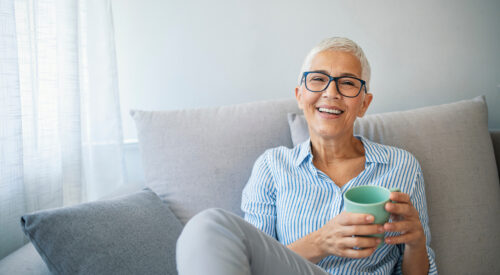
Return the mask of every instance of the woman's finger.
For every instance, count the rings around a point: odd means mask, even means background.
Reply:
[[[355,249],[346,249],[342,251],[341,257],[352,258],[364,258],[368,257],[373,254],[376,249],[376,246],[375,248]]]
[[[410,243],[414,241],[419,237],[418,233],[410,233],[406,234],[403,234],[398,236],[388,237],[385,238],[385,243],[390,244],[397,244]]]
[[[396,202],[405,203],[411,203],[410,197],[408,194],[400,192],[391,192],[389,199]]]
[[[392,214],[395,214],[405,216],[409,216],[413,215],[413,208],[410,204],[404,203],[395,203],[389,202],[385,204],[385,209]]]
[[[339,224],[348,226],[350,225],[371,224],[375,221],[373,215],[366,214],[362,214],[346,212],[342,212],[338,217],[339,217],[338,222]]]
[[[355,248],[353,247],[362,248],[370,248],[377,247],[378,245],[381,241],[381,239],[376,237],[362,237],[358,236],[360,237],[347,237],[342,239],[342,245],[347,248]]]
[[[367,235],[380,234],[384,232],[384,228],[383,225],[374,224],[370,224],[368,225],[358,225],[346,226],[343,228],[343,232],[344,236],[363,235]]]
[[[384,230],[390,232],[409,232],[414,230],[415,228],[415,226],[413,222],[407,221],[397,221],[399,222],[385,223],[384,226]]]

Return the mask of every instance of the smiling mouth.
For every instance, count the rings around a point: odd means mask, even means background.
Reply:
[[[337,109],[333,109],[325,108],[319,107],[321,108],[316,108],[319,112],[324,113],[338,115],[342,114],[344,111]]]

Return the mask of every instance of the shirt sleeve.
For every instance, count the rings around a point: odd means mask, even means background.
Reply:
[[[273,178],[268,159],[269,153],[268,151],[258,158],[254,165],[251,175],[248,182],[242,192],[242,199],[241,210],[245,213],[244,218],[245,220],[272,237],[276,239],[277,238],[276,229],[276,191]]]
[[[437,267],[435,260],[435,254],[430,245],[431,239],[431,235],[429,227],[429,220],[427,211],[425,190],[424,181],[422,173],[420,166],[419,166],[413,190],[410,195],[410,198],[413,205],[419,213],[419,217],[423,227],[424,233],[426,237],[426,245],[427,253],[429,261],[429,270],[428,274],[438,274]],[[404,244],[400,244],[402,245],[398,245],[398,249],[402,252],[395,267],[394,274],[402,274],[402,264],[404,249]]]

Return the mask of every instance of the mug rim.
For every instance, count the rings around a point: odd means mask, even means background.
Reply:
[[[382,204],[384,204],[390,201],[389,197],[391,192],[389,189],[382,186],[374,185],[362,185],[360,186],[356,186],[348,189],[343,195],[344,201],[349,201],[350,204],[361,206],[374,206]],[[374,203],[361,203],[355,202],[347,198],[347,193],[355,189],[360,189],[363,188],[371,188],[382,189],[387,192],[388,192],[389,195],[387,199],[386,200]]]

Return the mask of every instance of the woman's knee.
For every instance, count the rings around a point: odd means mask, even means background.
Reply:
[[[199,238],[204,236],[209,237],[214,234],[220,231],[219,229],[225,225],[225,223],[227,212],[224,210],[216,208],[212,208],[210,209],[204,210],[191,218],[185,226],[181,234],[181,238]]]
[[[207,227],[209,229],[214,226],[222,224],[227,220],[226,216],[228,215],[228,212],[222,209],[218,208],[211,208],[202,211],[191,218],[185,226],[198,227]]]
[[[177,253],[190,255],[193,249],[201,249],[199,248],[207,249],[218,246],[222,239],[227,238],[227,233],[233,231],[227,227],[227,218],[228,212],[224,210],[215,208],[205,210],[197,214],[190,219],[183,229],[177,241]]]
[[[248,262],[246,248],[241,238],[241,234],[238,233],[237,216],[227,211],[220,209],[209,209],[203,211],[191,218],[185,226],[177,243],[177,262],[180,274],[204,274],[199,272],[188,272],[196,268],[193,264],[194,259],[198,266],[202,266],[208,270],[221,270],[225,268],[230,268],[234,262],[238,262],[238,269],[244,269],[244,264]],[[206,273],[209,274],[224,274],[219,272]],[[234,272],[224,273],[225,274],[240,274]],[[246,270],[250,270],[247,266]]]

